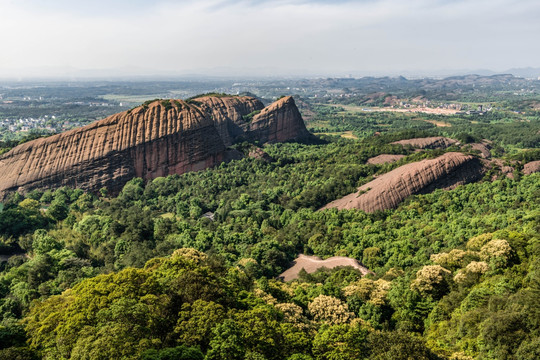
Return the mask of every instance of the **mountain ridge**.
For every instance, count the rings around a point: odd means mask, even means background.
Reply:
[[[309,135],[292,97],[286,97],[275,102],[262,114],[264,106],[259,100],[248,97],[222,96],[207,96],[189,101],[177,100],[154,100],[130,110],[119,113],[80,128],[46,138],[37,139],[16,147],[0,157],[0,198],[4,198],[9,192],[16,191],[27,192],[32,190],[65,186],[77,187],[94,192],[105,186],[112,192],[118,192],[127,181],[134,177],[150,180],[157,177],[205,169],[226,160],[226,147],[238,140],[246,139],[264,142],[289,141]],[[243,118],[254,111],[262,111],[249,122]]]

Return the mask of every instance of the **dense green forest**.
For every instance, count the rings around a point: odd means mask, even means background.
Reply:
[[[513,112],[493,110],[482,116],[466,115],[444,115],[409,113],[358,111],[346,111],[343,107],[316,104],[311,107],[316,115],[306,124],[312,132],[321,133],[351,131],[359,138],[368,138],[377,132],[390,134],[408,129],[415,132],[420,136],[446,136],[460,140],[464,143],[480,141],[485,138],[493,141],[507,150],[514,147],[521,148],[536,148],[540,146],[540,117],[538,113],[528,115],[518,114]],[[447,125],[440,127],[435,126],[437,122]]]
[[[374,177],[409,162],[433,157],[456,149],[417,151],[388,143],[404,138],[436,134],[494,139],[494,148],[508,160],[538,160],[538,151],[523,152],[521,148],[538,147],[538,119],[523,123],[493,120],[459,125],[459,119],[451,119],[453,128],[437,128],[430,123],[385,113],[345,117],[328,107],[317,109],[317,120],[327,121],[329,131],[350,130],[363,135],[357,141],[328,135],[321,144],[284,143],[263,146],[271,160],[247,158],[222,164],[213,169],[156,179],[146,184],[140,178],[128,182],[119,194],[108,194],[105,188],[97,194],[66,188],[12,195],[0,210],[0,253],[10,258],[0,266],[0,359],[313,359],[536,359],[540,357],[540,236],[540,174],[523,175],[516,171],[513,178],[487,179],[451,190],[410,197],[396,209],[369,214],[358,210],[317,210],[324,204],[351,192]],[[354,257],[373,271],[363,278],[357,270],[347,267],[302,274],[298,280],[286,282],[276,278],[300,252],[325,258],[336,255]],[[383,153],[407,155],[396,164],[366,165],[367,159]],[[389,123],[379,136],[370,135],[380,123]],[[251,144],[236,144],[237,149],[247,152]]]

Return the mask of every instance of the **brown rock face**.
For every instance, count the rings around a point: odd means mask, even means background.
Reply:
[[[367,164],[371,164],[375,165],[388,163],[392,163],[398,161],[406,156],[404,155],[384,154],[382,154],[371,158],[367,160]]]
[[[528,175],[533,173],[540,172],[540,160],[536,161],[533,161],[528,163],[524,165],[523,170],[523,174]]]
[[[487,159],[491,158],[491,146],[489,143],[485,143],[481,142],[483,143],[476,143],[470,144],[471,149],[474,150],[479,151],[481,157],[485,159]]]
[[[308,137],[310,135],[306,128],[301,115],[295,104],[294,99],[290,96],[282,98],[271,104],[253,117],[252,121],[244,125],[245,135],[248,140],[258,140],[264,143],[280,142]]]
[[[36,140],[20,145],[0,157],[0,200],[11,191],[27,192],[31,190],[70,186],[92,191],[105,187],[114,193],[119,191],[127,181],[134,177],[150,180],[157,177],[205,169],[233,157],[226,149],[235,139],[247,136],[256,140],[255,134],[245,130],[251,126],[243,117],[257,110],[265,113],[266,127],[260,128],[257,134],[262,142],[288,140],[303,136],[307,133],[301,117],[296,116],[297,110],[292,99],[286,103],[282,101],[265,108],[261,102],[252,97],[202,97],[190,104],[180,100],[160,100],[109,117],[84,127],[46,138]]]
[[[102,187],[106,187],[113,191],[117,191],[129,180],[134,177],[140,177],[146,180],[170,174],[202,169],[214,165],[222,160],[225,148],[211,120],[199,109],[183,102],[177,106],[167,107],[158,100],[148,105],[117,114],[84,127],[46,138],[29,142],[17,147],[0,157],[0,193],[16,190],[24,192],[33,189],[66,186],[82,188],[86,190],[97,190]]]
[[[450,152],[434,159],[424,160],[399,167],[360,187],[358,192],[347,195],[326,205],[323,209],[335,208],[342,209],[359,209],[369,212],[395,208],[407,197],[414,194],[429,193],[438,188],[450,189],[462,184],[477,180],[483,175],[483,167],[480,161],[475,157],[460,153]]]
[[[443,149],[448,147],[456,143],[457,141],[449,138],[443,137],[430,137],[426,138],[419,138],[403,140],[398,141],[391,143],[394,144],[402,145],[404,146],[409,145],[417,149]]]
[[[250,97],[221,97],[203,96],[205,97],[196,98],[195,102],[200,103],[200,108],[211,117],[218,132],[223,141],[225,146],[229,146],[233,143],[235,138],[244,134],[246,122],[243,117],[255,111],[261,111],[264,107],[263,103],[257,99]]]

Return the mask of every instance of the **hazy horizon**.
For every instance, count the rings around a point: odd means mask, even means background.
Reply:
[[[0,0],[0,31],[3,47],[0,57],[0,78],[48,77],[53,78],[83,77],[182,76],[347,76],[416,75],[433,76],[477,72],[504,72],[512,68],[540,68],[540,48],[535,45],[535,35],[540,34],[540,2],[529,0],[475,0],[471,1],[427,0],[413,0],[405,3],[397,0],[327,1],[278,0],[236,1],[224,0],[186,1],[100,0],[89,2],[58,0]]]

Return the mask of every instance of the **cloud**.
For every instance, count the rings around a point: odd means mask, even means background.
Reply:
[[[93,69],[133,67],[175,72],[202,72],[211,68],[274,69],[279,72],[336,73],[403,70],[478,68],[482,67],[500,69],[517,66],[539,66],[540,50],[534,44],[536,34],[540,33],[540,5],[537,1],[491,0],[456,1],[438,0],[412,0],[406,2],[395,0],[333,1],[279,0],[275,1],[232,1],[226,0],[188,1],[98,0],[85,2],[62,0],[0,0],[0,39],[5,50],[0,55],[0,69],[17,69],[33,67],[69,67]]]

